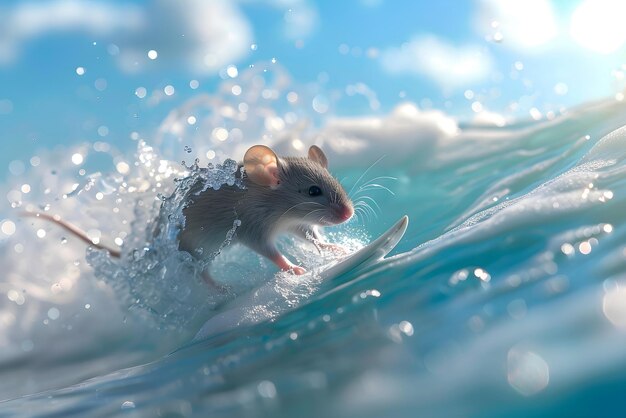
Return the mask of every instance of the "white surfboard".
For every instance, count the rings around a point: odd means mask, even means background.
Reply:
[[[284,290],[276,281],[272,280],[236,298],[225,305],[220,312],[208,320],[196,335],[193,342],[204,339],[210,336],[244,325],[251,325],[262,321],[271,319],[288,310],[294,309],[309,298],[294,303],[294,299],[285,297]],[[351,254],[331,263],[308,272],[301,276],[296,276],[291,280],[298,281],[304,284],[315,275],[315,282],[318,286],[326,281],[338,286],[354,275],[347,276],[346,273],[361,269],[376,263],[385,257],[399,242],[403,236],[408,226],[408,217],[404,216],[393,226],[371,243]]]

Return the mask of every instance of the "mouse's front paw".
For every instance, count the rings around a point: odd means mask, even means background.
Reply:
[[[306,271],[303,267],[297,266],[293,265],[290,270],[296,275],[302,275],[306,273]]]
[[[281,270],[287,272],[292,273],[296,275],[302,275],[306,273],[306,269],[302,267],[295,265],[290,265],[283,268],[281,268]]]
[[[297,275],[301,275],[307,272],[303,267],[301,267],[293,264],[283,256],[277,252],[275,255],[270,258],[273,260],[282,271],[288,271],[292,272]]]

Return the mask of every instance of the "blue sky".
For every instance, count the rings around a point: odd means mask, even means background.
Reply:
[[[272,58],[289,73],[294,84],[347,95],[346,87],[363,83],[375,100],[340,100],[325,117],[386,113],[406,99],[423,108],[435,108],[469,122],[487,111],[503,118],[543,118],[560,109],[595,99],[616,96],[623,89],[626,31],[619,19],[626,7],[620,0],[570,1],[527,0],[419,1],[352,0],[340,1],[277,0],[207,1],[51,0],[43,1],[4,1],[0,14],[0,164],[6,167],[14,159],[27,160],[41,148],[99,140],[130,150],[129,134],[136,131],[149,138],[169,111],[200,92],[212,94],[228,74],[226,69],[233,64],[240,74],[251,65],[265,65],[272,72]],[[167,86],[174,86],[174,93],[150,104],[148,100],[153,91],[162,91]],[[145,99],[136,96],[138,86],[147,90]],[[157,59],[149,59],[148,50],[157,50]],[[189,87],[190,79],[199,81],[197,90]],[[84,75],[77,74],[77,67],[85,68]]]

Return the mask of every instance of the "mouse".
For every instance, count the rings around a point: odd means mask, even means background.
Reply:
[[[185,225],[179,236],[179,249],[186,251],[198,258],[213,256],[223,242],[236,221],[241,221],[235,232],[233,243],[238,242],[270,260],[280,269],[300,275],[305,273],[305,268],[294,264],[279,251],[276,245],[277,238],[281,235],[292,235],[300,239],[312,241],[318,247],[342,251],[340,247],[322,241],[317,228],[339,224],[350,220],[354,213],[354,207],[344,188],[328,171],[328,158],[318,146],[310,146],[307,157],[278,157],[272,149],[264,145],[254,145],[247,150],[236,174],[243,182],[244,187],[224,186],[217,190],[209,188],[195,195],[202,184],[192,187],[190,199],[183,211]],[[202,254],[197,254],[197,248],[203,248]]]
[[[335,225],[348,221],[354,214],[354,206],[344,188],[328,171],[328,159],[319,146],[310,146],[307,157],[278,157],[272,149],[264,145],[254,145],[247,150],[236,174],[244,187],[223,185],[218,189],[208,188],[200,181],[192,186],[186,196],[183,211],[185,223],[178,235],[179,249],[192,255],[196,260],[210,261],[221,249],[225,241],[238,242],[271,261],[281,270],[300,275],[306,272],[304,268],[293,263],[280,252],[276,244],[278,237],[285,234],[292,235],[303,240],[311,241],[319,248],[343,252],[343,248],[323,241],[317,228]],[[93,247],[108,251],[112,257],[121,258],[121,251],[93,242],[83,230],[57,217],[43,213],[27,212],[23,215],[42,218],[58,225]],[[204,277],[208,284],[216,285],[205,270]],[[237,225],[233,236],[233,225]]]

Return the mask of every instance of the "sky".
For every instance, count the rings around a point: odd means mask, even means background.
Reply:
[[[253,65],[271,72],[280,65],[294,86],[324,92],[338,101],[331,108],[319,100],[307,104],[324,118],[388,113],[401,102],[410,101],[422,109],[438,109],[465,122],[503,124],[515,120],[552,118],[562,110],[601,98],[623,99],[626,33],[622,18],[626,13],[626,2],[615,0],[550,1],[546,0],[469,0],[465,1],[357,0],[331,1],[293,0],[164,0],[150,1],[110,0],[4,0],[0,8],[0,166],[5,167],[0,176],[11,175],[11,161],[28,161],[38,150],[100,140],[129,151],[135,146],[129,138],[136,132],[149,139],[170,111],[200,93],[214,94],[226,80],[238,80]]]

